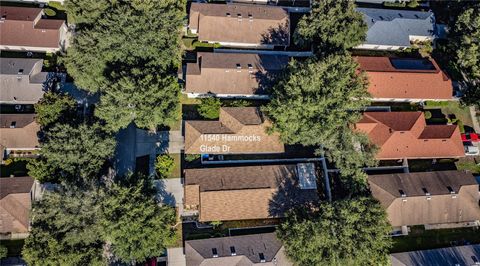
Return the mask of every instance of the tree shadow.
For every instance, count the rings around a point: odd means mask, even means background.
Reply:
[[[267,45],[282,46],[286,47],[289,46],[290,42],[290,31],[288,23],[284,23],[286,24],[282,24],[277,27],[270,27],[267,31],[267,32],[261,34],[261,38],[262,38],[260,42],[262,45]]]
[[[175,207],[177,202],[173,194],[172,193],[167,191],[166,189],[165,180],[161,179],[162,180],[155,180],[154,183],[157,192],[156,195],[156,199],[164,204]]]
[[[480,261],[480,245],[472,245],[468,246],[454,247],[446,248],[429,250],[421,251],[415,251],[403,253],[392,254],[392,258],[393,257],[408,265],[413,265],[417,266],[424,265],[474,265]]]
[[[317,189],[300,189],[299,182],[295,168],[283,168],[278,172],[276,173],[276,177],[278,188],[269,203],[269,215],[272,217],[284,217],[286,213],[292,210],[303,207],[310,208],[317,206],[320,200],[319,198]],[[317,176],[317,184],[318,182],[318,174]]]
[[[253,75],[258,85],[257,89],[254,92],[254,94],[263,95],[261,94],[267,95],[271,94],[272,88],[281,78],[284,74],[288,65],[289,60],[289,56],[280,55],[258,54],[258,59],[255,63],[257,70]]]

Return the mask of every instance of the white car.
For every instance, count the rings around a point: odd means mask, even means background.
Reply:
[[[475,156],[480,154],[479,147],[474,145],[470,143],[471,144],[466,144],[464,145],[465,151],[465,155],[470,156]]]

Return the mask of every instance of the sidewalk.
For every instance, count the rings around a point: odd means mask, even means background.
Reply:
[[[473,127],[475,131],[475,132],[480,133],[480,125],[479,120],[476,116],[476,111],[474,106],[470,106],[469,108],[472,119]]]

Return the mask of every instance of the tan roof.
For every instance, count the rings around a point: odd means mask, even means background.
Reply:
[[[373,196],[378,199],[387,212],[389,221],[393,226],[414,225],[456,223],[480,220],[480,208],[478,208],[478,203],[480,199],[479,190],[479,186],[472,174],[464,171],[441,171],[437,172],[428,172],[403,174],[375,175],[369,176],[368,180]],[[406,197],[401,197],[403,193]]]
[[[199,221],[216,221],[262,219],[283,217],[285,211],[297,205],[319,200],[316,189],[300,189],[296,165],[270,165],[192,169],[185,169],[185,201],[186,205],[194,203],[199,199],[199,204],[193,209],[199,209]]]
[[[17,177],[13,178],[0,178],[0,189],[1,193],[0,202],[0,233],[4,234],[9,233],[24,233],[28,232],[29,226],[29,212],[31,208],[31,197],[30,192],[33,185],[33,178],[29,177]]]
[[[3,22],[0,23],[0,45],[33,47],[60,48],[60,28],[66,23],[62,20],[45,19],[41,18],[42,13],[42,9],[38,8],[15,7],[7,6],[0,6],[0,14],[5,18]]]
[[[381,148],[377,155],[377,159],[426,158],[456,158],[465,156],[463,144],[461,140],[459,129],[457,125],[426,125],[424,114],[421,112],[365,112],[363,118],[356,124],[355,128],[367,134],[372,142]]]
[[[38,148],[39,146],[38,136],[37,135],[40,130],[40,125],[34,121],[34,114],[0,114],[0,145],[10,149],[21,148],[30,149]],[[13,121],[16,123],[15,128],[9,128]]]
[[[189,28],[197,30],[200,41],[223,42],[231,42],[235,43],[276,45],[283,46],[288,46],[290,40],[289,17],[288,11],[280,7],[261,5],[227,4],[214,4],[192,3],[190,11],[189,22]]]
[[[197,53],[197,63],[187,63],[185,92],[198,93],[229,94],[244,94],[248,95],[257,94],[265,94],[275,78],[288,63],[289,60],[288,56],[261,54],[220,53]]]
[[[439,67],[433,59],[418,59],[400,58],[378,57],[356,57],[361,69],[366,71],[369,81],[369,86],[368,90],[373,98],[380,98],[393,99],[397,98],[420,99],[452,99],[453,89],[452,82]]]
[[[237,154],[260,153],[280,153],[284,152],[284,144],[280,141],[279,134],[275,133],[270,135],[265,131],[271,124],[269,121],[264,119],[258,108],[254,107],[221,107],[219,121],[185,121],[185,154]]]

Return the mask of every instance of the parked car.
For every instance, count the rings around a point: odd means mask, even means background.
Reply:
[[[462,133],[461,136],[463,142],[478,142],[480,141],[479,134],[475,133]]]
[[[479,147],[470,142],[464,144],[465,151],[465,155],[470,156],[476,156],[480,154]]]

